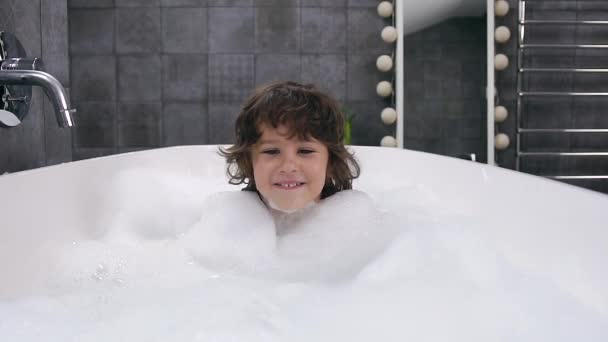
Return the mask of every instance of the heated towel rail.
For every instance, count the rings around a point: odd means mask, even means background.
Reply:
[[[542,19],[532,18],[528,19],[527,15],[526,4],[539,1],[525,0],[519,0],[518,14],[517,84],[516,125],[516,170],[521,171],[523,159],[531,157],[556,157],[575,158],[579,157],[608,158],[608,151],[595,150],[591,151],[529,151],[523,145],[523,137],[530,133],[541,134],[604,134],[608,143],[608,127],[602,128],[575,128],[571,127],[553,128],[536,128],[524,126],[525,112],[524,101],[536,98],[564,97],[593,98],[608,96],[608,91],[550,91],[528,90],[524,89],[523,82],[526,75],[545,73],[569,73],[588,74],[595,73],[599,74],[608,73],[608,65],[604,68],[558,67],[529,67],[525,65],[525,57],[529,56],[542,49],[552,49],[558,51],[565,51],[575,49],[605,50],[604,61],[608,54],[608,44],[567,44],[547,43],[543,44],[527,42],[526,37],[537,27],[544,25],[553,25],[557,27],[564,25],[581,25],[600,26],[605,25],[608,29],[608,20],[568,20]],[[575,175],[558,173],[540,175],[549,178],[561,180],[589,180],[608,179],[608,174],[580,174]],[[542,13],[542,7],[540,12],[535,7],[534,14]],[[571,1],[576,7],[578,1]],[[604,122],[608,122],[608,113],[606,113],[607,118]]]

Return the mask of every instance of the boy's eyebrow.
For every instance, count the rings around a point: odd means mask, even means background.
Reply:
[[[256,144],[256,145],[271,144],[276,144],[280,141],[279,140],[271,139],[267,139],[265,140],[259,140]],[[310,143],[315,142],[311,139],[304,139],[306,140],[302,140],[302,142],[306,143]]]
[[[256,143],[259,145],[264,144],[272,144],[277,143],[277,140],[273,140],[271,139],[269,140],[260,140]]]

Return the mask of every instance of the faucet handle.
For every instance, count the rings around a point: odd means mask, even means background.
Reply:
[[[44,64],[41,58],[8,58],[3,60],[0,66],[0,70],[33,70],[44,71]]]

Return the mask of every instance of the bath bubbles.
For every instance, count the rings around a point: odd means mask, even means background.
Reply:
[[[201,204],[205,198],[205,194],[215,188],[219,188],[218,184],[203,181],[194,177],[177,176],[167,172],[160,172],[155,170],[142,168],[126,170],[115,175],[112,179],[108,193],[113,195],[107,197],[104,201],[107,215],[100,220],[98,230],[104,234],[113,234],[117,235],[133,234],[145,239],[155,239],[176,238],[195,222],[199,219]]]
[[[199,221],[191,227],[181,240],[185,247],[195,260],[205,267],[210,269],[236,273],[242,272],[250,274],[260,271],[260,269],[269,267],[269,262],[273,258],[276,241],[276,236],[272,218],[268,210],[255,192],[234,191],[232,192],[223,192],[210,196],[202,205],[202,213]]]
[[[277,221],[278,237],[277,242],[278,270],[281,275],[293,280],[341,281],[353,278],[386,247],[401,228],[396,220],[391,222],[391,216],[377,209],[370,197],[359,191],[350,190],[340,192],[324,200],[319,204],[297,214],[280,217]]]
[[[105,279],[108,275],[107,267],[102,264],[98,264],[98,265],[93,275],[92,276],[93,279],[97,280],[101,280]]]
[[[316,204],[292,213],[277,212],[272,216],[255,192],[222,192],[211,197],[204,203],[205,212],[198,223],[191,228],[181,239],[192,256],[201,266],[221,273],[244,274],[254,277],[294,281],[331,281],[353,277],[387,244],[395,233],[395,227],[383,227],[383,215],[375,207],[371,199],[363,193],[356,191],[343,191]]]

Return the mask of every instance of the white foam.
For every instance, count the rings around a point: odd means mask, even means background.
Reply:
[[[591,305],[563,287],[558,279],[523,269],[482,233],[483,227],[468,219],[468,212],[453,208],[440,213],[426,212],[425,203],[434,200],[432,193],[414,188],[372,193],[370,197],[360,191],[344,191],[296,213],[272,215],[254,192],[232,191],[205,196],[210,188],[196,179],[177,179],[173,175],[141,170],[121,174],[111,188],[107,216],[100,234],[95,239],[61,243],[54,275],[46,281],[48,288],[0,303],[0,335],[3,341],[308,341],[574,341],[608,341],[608,321],[603,304]]]

